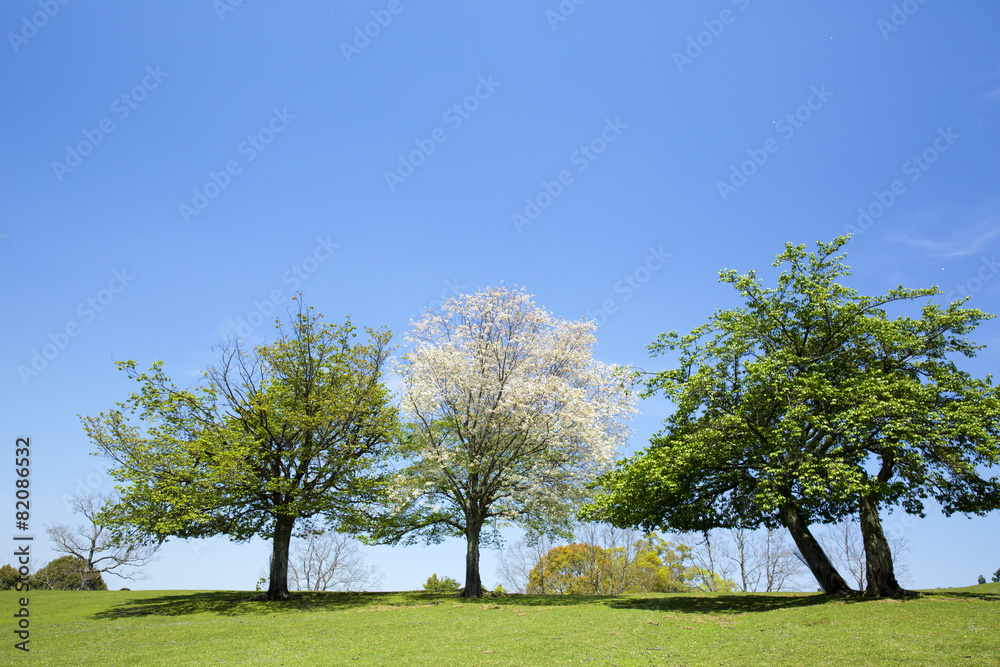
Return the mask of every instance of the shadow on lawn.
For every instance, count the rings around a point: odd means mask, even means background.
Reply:
[[[436,596],[419,593],[297,593],[293,599],[277,601],[254,601],[250,599],[255,594],[247,592],[200,592],[170,594],[154,597],[140,597],[98,613],[93,618],[106,620],[148,615],[161,616],[174,616],[203,613],[212,613],[229,616],[248,615],[262,615],[277,612],[304,612],[348,610],[391,603],[398,606],[413,606],[421,603],[421,597],[427,603]]]
[[[827,604],[875,603],[880,600],[860,597],[833,599],[821,594],[745,594],[723,595],[681,594],[657,596],[575,596],[510,595],[497,598],[465,599],[454,596],[413,591],[409,592],[328,593],[297,593],[294,599],[281,601],[251,601],[252,592],[206,592],[165,594],[154,597],[138,597],[95,614],[94,619],[110,620],[143,616],[178,616],[202,613],[212,613],[227,616],[248,616],[283,613],[330,611],[359,611],[367,608],[373,611],[438,605],[483,604],[519,607],[542,607],[592,605],[626,610],[663,611],[698,614],[739,614],[809,607]],[[990,595],[961,594],[951,593],[955,597],[996,598]]]

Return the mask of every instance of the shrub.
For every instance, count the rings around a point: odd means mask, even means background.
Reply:
[[[441,593],[457,592],[461,586],[457,580],[448,577],[440,578],[440,580],[435,572],[427,580],[423,585],[424,590],[428,592]]]
[[[9,564],[5,564],[0,570],[0,590],[8,590],[14,588],[20,578],[18,571]]]
[[[986,579],[983,575],[979,575],[978,577],[977,584],[981,585],[986,583]]]
[[[107,587],[100,573],[87,567],[87,562],[83,559],[67,555],[54,560],[38,571],[31,577],[30,586],[37,589],[60,590],[107,590]]]

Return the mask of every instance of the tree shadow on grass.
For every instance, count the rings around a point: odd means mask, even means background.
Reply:
[[[276,601],[254,601],[250,592],[223,591],[219,592],[178,592],[147,597],[141,595],[93,615],[97,620],[113,620],[143,616],[179,616],[206,613],[228,616],[256,616],[279,613],[287,614],[344,611],[379,611],[438,605],[491,605],[519,607],[536,607],[605,606],[613,609],[701,614],[740,614],[809,607],[827,604],[875,603],[880,599],[856,597],[833,598],[820,594],[682,594],[610,596],[554,595],[510,595],[477,599],[462,598],[452,595],[421,592],[311,593],[296,593],[293,599]],[[947,593],[942,597],[985,598],[1000,599],[1000,596],[965,593]]]
[[[413,606],[431,601],[435,596],[421,593],[385,593],[377,592],[355,593],[296,593],[293,598],[287,600],[267,601],[251,600],[253,593],[234,591],[221,592],[169,593],[154,597],[138,597],[93,615],[94,619],[109,620],[149,615],[156,616],[176,616],[205,613],[212,613],[226,616],[257,615],[284,613],[327,611],[341,611],[388,604],[399,606]]]
[[[948,599],[979,600],[993,602],[1000,602],[1000,593],[987,592],[953,591],[946,589],[936,589],[930,591],[922,592],[923,596],[933,599],[948,600]]]

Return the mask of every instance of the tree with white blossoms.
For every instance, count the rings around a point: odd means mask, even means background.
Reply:
[[[388,543],[440,542],[447,536],[467,539],[465,598],[484,595],[479,572],[480,544],[498,543],[498,528],[514,524],[527,530],[556,537],[569,537],[577,508],[585,496],[587,483],[609,467],[629,434],[624,422],[636,411],[626,368],[594,361],[595,323],[585,320],[563,321],[535,306],[524,290],[509,290],[501,285],[454,298],[413,325],[406,339],[412,347],[397,366],[404,390],[401,407],[408,418],[408,465],[394,478],[392,520],[377,541]]]

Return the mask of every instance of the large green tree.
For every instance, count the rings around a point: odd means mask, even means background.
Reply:
[[[836,595],[852,592],[808,528],[812,522],[830,523],[849,516],[859,516],[866,556],[867,595],[903,594],[894,576],[890,551],[881,527],[879,510],[897,508],[922,516],[926,499],[934,499],[945,513],[983,514],[1000,506],[1000,480],[989,474],[1000,460],[1000,401],[989,377],[978,379],[956,366],[954,356],[973,357],[978,349],[966,336],[990,315],[957,302],[944,307],[932,302],[939,290],[895,288],[880,296],[864,296],[836,281],[850,272],[839,251],[850,237],[842,236],[808,254],[805,247],[788,244],[773,266],[786,266],[773,288],[766,288],[753,272],[721,271],[721,282],[734,286],[745,304],[718,312],[688,335],[664,334],[650,347],[652,354],[677,353],[677,367],[648,377],[646,396],[660,392],[677,406],[649,447],[600,480],[603,492],[583,515],[621,525],[703,531],[716,527],[786,526],[824,591]],[[922,301],[917,317],[912,316],[917,301]]]
[[[160,541],[170,537],[195,538],[222,534],[240,542],[259,536],[273,541],[268,599],[288,598],[289,544],[293,534],[305,535],[320,523],[343,532],[362,532],[384,496],[387,464],[393,452],[398,416],[382,377],[391,333],[367,328],[368,340],[359,341],[349,318],[342,325],[326,324],[300,301],[288,327],[279,324],[277,341],[248,350],[237,338],[219,347],[220,363],[206,370],[200,387],[182,390],[172,384],[157,361],[148,372],[139,373],[132,361],[118,363],[141,387],[114,410],[83,419],[85,429],[98,448],[118,465],[110,472],[120,484],[120,501],[101,516],[120,534]]]

